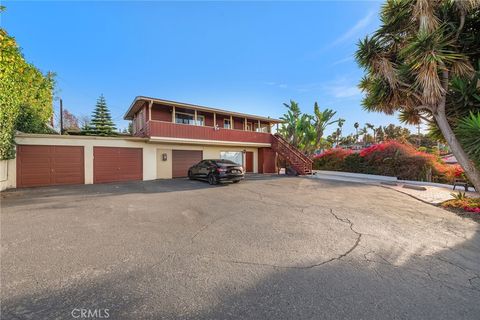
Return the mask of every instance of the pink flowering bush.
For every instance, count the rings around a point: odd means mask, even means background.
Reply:
[[[416,149],[412,145],[401,143],[397,141],[389,141],[382,143],[373,145],[356,153],[350,150],[338,149],[330,149],[319,155],[314,158],[314,169],[333,170],[360,173],[375,174],[398,177],[399,179],[410,180],[430,180],[438,182],[451,182],[457,177],[463,176],[463,171],[459,165],[447,165],[438,157]]]
[[[328,150],[318,155],[314,156],[313,160],[314,162],[313,164],[314,168],[320,168],[320,167],[324,170],[328,170],[341,171],[345,158],[353,153],[353,151],[339,148],[333,148]]]

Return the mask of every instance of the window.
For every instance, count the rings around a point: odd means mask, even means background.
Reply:
[[[175,123],[180,124],[188,124],[193,125],[194,123],[194,115],[189,114],[176,112],[175,115]]]
[[[254,130],[252,129],[253,127],[252,128],[252,123],[251,122],[247,122],[247,129],[245,130],[250,131]]]
[[[222,159],[229,160],[237,164],[239,164],[243,166],[243,152],[233,152],[224,151],[220,152],[220,158]]]
[[[230,119],[224,119],[224,128],[227,129],[231,129],[231,126]]]
[[[267,124],[261,124],[259,131],[260,132],[268,133],[269,127]]]
[[[195,125],[195,118],[194,114],[190,114],[186,113],[176,112],[175,115],[175,123],[180,124],[184,124]],[[197,115],[197,125],[199,125],[203,126],[205,123],[205,116],[203,115]]]
[[[145,127],[145,119],[144,110],[142,109],[137,115],[135,121],[135,132],[140,131]]]
[[[205,116],[203,115],[197,115],[197,125],[202,126],[206,125],[205,124]]]

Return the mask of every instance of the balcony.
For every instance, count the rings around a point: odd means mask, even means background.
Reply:
[[[177,124],[169,122],[150,120],[152,121],[147,121],[145,130],[137,133],[146,137],[184,139],[221,141],[266,144],[271,144],[272,140],[272,135],[268,133],[248,131],[232,129],[216,128],[208,126],[201,126],[182,124]]]

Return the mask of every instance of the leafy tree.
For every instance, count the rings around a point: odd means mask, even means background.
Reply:
[[[381,11],[381,26],[372,36],[360,41],[356,56],[357,62],[367,71],[359,86],[366,94],[362,104],[366,110],[392,114],[398,110],[402,115],[401,119],[413,123],[421,120],[434,121],[434,126],[438,127],[467,176],[478,190],[480,188],[480,172],[460,143],[453,129],[458,118],[453,112],[459,109],[458,103],[454,99],[453,89],[457,80],[466,83],[474,76],[474,67],[480,56],[480,34],[477,29],[480,24],[480,2],[476,0],[441,0],[437,1],[421,0],[387,0]]]
[[[95,109],[92,114],[92,118],[85,131],[86,135],[92,135],[111,136],[116,135],[116,128],[111,118],[111,116],[107,106],[106,101],[102,94],[97,100]]]
[[[80,115],[78,118],[79,125],[82,131],[86,131],[90,122],[91,121],[89,116],[85,115]]]
[[[48,127],[48,122],[53,113],[52,103],[53,99],[54,77],[53,73],[42,74],[34,65],[26,62],[14,38],[9,35],[6,30],[0,28],[0,46],[1,50],[0,59],[0,160],[5,160],[15,158],[14,142],[15,132],[17,130],[30,133],[52,133],[52,129]]]
[[[80,127],[78,118],[73,114],[66,109],[64,110],[63,111],[63,130],[66,131],[80,131]]]

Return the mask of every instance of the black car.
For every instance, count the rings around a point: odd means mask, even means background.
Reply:
[[[211,159],[207,160],[203,160],[191,167],[188,171],[188,175],[189,179],[195,179],[206,180],[212,185],[216,184],[220,182],[229,181],[236,183],[244,179],[244,171],[242,166],[229,160],[221,159]]]

